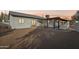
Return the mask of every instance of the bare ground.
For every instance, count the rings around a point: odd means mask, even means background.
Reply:
[[[9,48],[16,44],[18,44],[19,39],[18,41],[17,38],[23,37],[23,36],[28,34],[34,30],[34,28],[32,29],[33,28],[29,29],[20,29],[14,30],[5,34],[4,35],[0,37],[0,48]]]
[[[32,48],[37,49],[72,49],[73,48],[74,49],[79,48],[79,32],[66,30],[55,30],[52,28],[44,28],[38,29],[40,28],[36,29],[28,29],[16,30],[5,36],[0,37],[0,45],[2,45],[7,46],[5,45],[10,46],[7,48],[11,48],[16,49],[14,48],[21,49],[19,48],[24,49],[28,49],[26,48],[30,49],[34,49]]]

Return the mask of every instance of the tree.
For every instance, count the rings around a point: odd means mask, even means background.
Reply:
[[[0,22],[2,22],[2,20],[7,21],[8,19],[8,14],[6,14],[2,12],[1,13],[0,18]]]
[[[70,23],[71,25],[77,23],[79,23],[79,11],[77,11],[72,17],[71,15],[72,21]]]
[[[1,23],[3,19],[3,12],[1,12],[0,19]]]
[[[75,14],[75,15],[72,16],[72,19],[75,20],[79,21],[79,12],[78,10]]]
[[[8,19],[8,14],[4,14],[4,18],[2,18],[6,21],[10,19]]]

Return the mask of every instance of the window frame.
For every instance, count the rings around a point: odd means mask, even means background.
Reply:
[[[22,18],[20,18],[18,22],[21,24],[25,23],[24,22],[24,19]]]

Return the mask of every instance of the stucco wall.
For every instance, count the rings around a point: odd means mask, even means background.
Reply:
[[[28,18],[18,17],[14,17],[10,15],[10,24],[12,28],[12,29],[16,29],[27,28],[31,28],[32,26],[32,22],[33,18]],[[24,19],[24,23],[20,24],[22,23],[19,23],[19,19],[22,19],[20,18]],[[37,19],[35,19],[36,21],[36,25],[39,26],[41,25],[37,22]]]

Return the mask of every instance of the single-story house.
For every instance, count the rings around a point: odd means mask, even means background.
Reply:
[[[53,27],[55,30],[55,28],[62,29],[68,29],[70,24],[69,25],[69,21],[61,18],[59,17],[46,18],[39,16],[28,14],[26,14],[18,12],[9,11],[9,18],[10,22],[9,23],[12,28],[12,29],[16,29],[29,28],[41,26]]]
[[[12,29],[16,29],[27,28],[37,27],[41,25],[42,24],[38,21],[45,18],[39,16],[28,14],[26,14],[18,12],[9,11],[9,17],[10,23],[9,23],[12,28]]]

